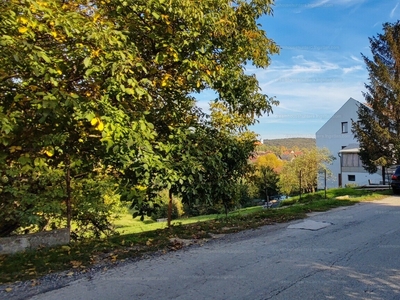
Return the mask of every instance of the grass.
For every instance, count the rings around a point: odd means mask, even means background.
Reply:
[[[131,214],[127,213],[123,215],[115,223],[117,230],[120,234],[130,234],[163,229],[167,229],[167,222],[157,222],[147,217],[146,217],[144,221],[142,222],[139,217],[133,219]],[[188,218],[184,218],[177,220],[172,220],[172,225],[183,225],[195,223],[199,222],[203,222],[218,219],[222,219],[226,217],[225,214],[212,214],[210,215],[204,215]],[[250,214],[256,211],[262,210],[261,206],[245,208],[231,212],[229,212],[228,217]]]
[[[171,239],[192,239],[201,243],[212,234],[229,233],[259,227],[264,225],[285,222],[296,219],[305,218],[307,213],[317,211],[326,211],[336,207],[353,205],[361,201],[370,201],[384,198],[391,195],[391,191],[375,191],[358,190],[350,188],[328,190],[326,200],[323,191],[312,194],[303,195],[302,198],[294,197],[284,201],[284,206],[277,209],[263,209],[259,206],[244,209],[233,212],[227,215],[208,215],[174,221],[172,228],[166,228],[166,222],[156,222],[149,220],[142,222],[132,218],[129,214],[123,216],[116,224],[120,235],[100,240],[92,240],[72,243],[66,246],[39,249],[35,251],[28,251],[11,255],[0,255],[0,284],[22,280],[34,280],[43,275],[59,271],[68,271],[67,275],[72,275],[74,271],[85,272],[88,267],[102,263],[111,263],[128,258],[137,257],[150,252],[176,250],[183,246],[178,242],[171,242]]]

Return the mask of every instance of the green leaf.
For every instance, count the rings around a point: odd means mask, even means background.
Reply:
[[[84,66],[87,68],[92,65],[92,62],[90,57],[86,57],[83,61]]]

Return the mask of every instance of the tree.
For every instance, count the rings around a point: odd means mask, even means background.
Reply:
[[[293,159],[294,160],[285,164],[280,174],[280,180],[279,185],[282,191],[288,195],[300,191],[300,179],[301,181],[301,192],[315,192],[317,181],[318,172],[322,170],[326,170],[328,175],[330,174],[329,168],[326,166],[331,163],[334,158],[330,153],[328,149],[325,148],[321,149],[316,148],[312,149],[304,149],[303,154]],[[301,178],[299,177],[301,172]]]
[[[263,167],[268,167],[272,169],[276,172],[279,173],[283,166],[283,161],[278,158],[274,153],[267,153],[267,154],[257,157],[255,164],[258,167],[265,166]]]
[[[212,168],[218,164],[218,175],[212,179],[229,181],[248,158],[240,154],[238,164],[225,172],[223,167],[230,163],[238,145],[247,145],[206,123],[192,95],[207,89],[215,90],[217,96],[212,102],[222,105],[228,114],[234,114],[242,120],[244,125],[232,125],[243,130],[259,116],[272,110],[275,100],[261,93],[256,76],[244,73],[245,64],[250,63],[259,68],[268,67],[271,55],[279,52],[278,47],[257,24],[257,19],[264,14],[271,14],[272,0],[236,1],[190,1],[180,0],[164,1],[130,0],[126,1],[114,0],[100,1],[22,0],[24,1],[0,1],[0,120],[0,170],[7,185],[0,190],[1,203],[5,218],[0,221],[0,229],[4,228],[5,234],[30,222],[40,223],[46,205],[51,202],[51,213],[76,218],[74,188],[80,186],[79,182],[106,173],[124,199],[131,202],[139,215],[150,215],[158,203],[155,196],[162,190],[169,189],[174,193],[185,193],[198,187],[196,181],[202,172],[212,175]],[[227,142],[225,146],[218,140],[207,140],[207,148],[197,150],[195,145],[200,142],[204,132],[212,132],[211,136]],[[206,191],[208,199],[214,191],[215,187]],[[225,151],[221,158],[220,149]]]
[[[353,122],[353,132],[360,144],[360,158],[366,170],[371,173],[376,173],[380,165],[382,168],[382,180],[385,185],[385,169],[389,166],[398,163],[400,158],[400,47],[400,20],[395,23],[387,23],[383,24],[383,33],[369,39],[372,55],[372,59],[362,55],[369,74],[369,83],[365,85],[367,92],[363,93],[367,105],[360,105],[358,112],[359,122]]]
[[[255,173],[255,182],[258,188],[259,196],[263,198],[268,202],[270,197],[279,193],[279,189],[278,184],[279,180],[279,176],[271,167],[263,165],[259,165]]]

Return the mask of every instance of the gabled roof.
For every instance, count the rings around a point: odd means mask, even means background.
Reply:
[[[317,136],[319,132],[333,120],[339,115],[344,114],[340,112],[342,111],[344,112],[347,111],[348,106],[354,105],[358,107],[362,105],[365,105],[351,97],[332,115],[332,117],[328,119],[328,121],[316,132]]]
[[[360,144],[352,143],[354,144],[350,144],[344,148],[340,151],[338,152],[341,153],[359,153],[360,150],[359,145]]]

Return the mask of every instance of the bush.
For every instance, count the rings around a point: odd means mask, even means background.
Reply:
[[[158,219],[167,218],[168,216],[169,195],[168,190],[162,190],[157,196],[158,200],[162,203],[160,207],[155,210],[156,211],[152,213],[151,218],[155,221]],[[171,218],[173,219],[177,219],[181,217],[184,213],[184,209],[180,198],[174,197],[173,196],[172,207],[172,211]]]

